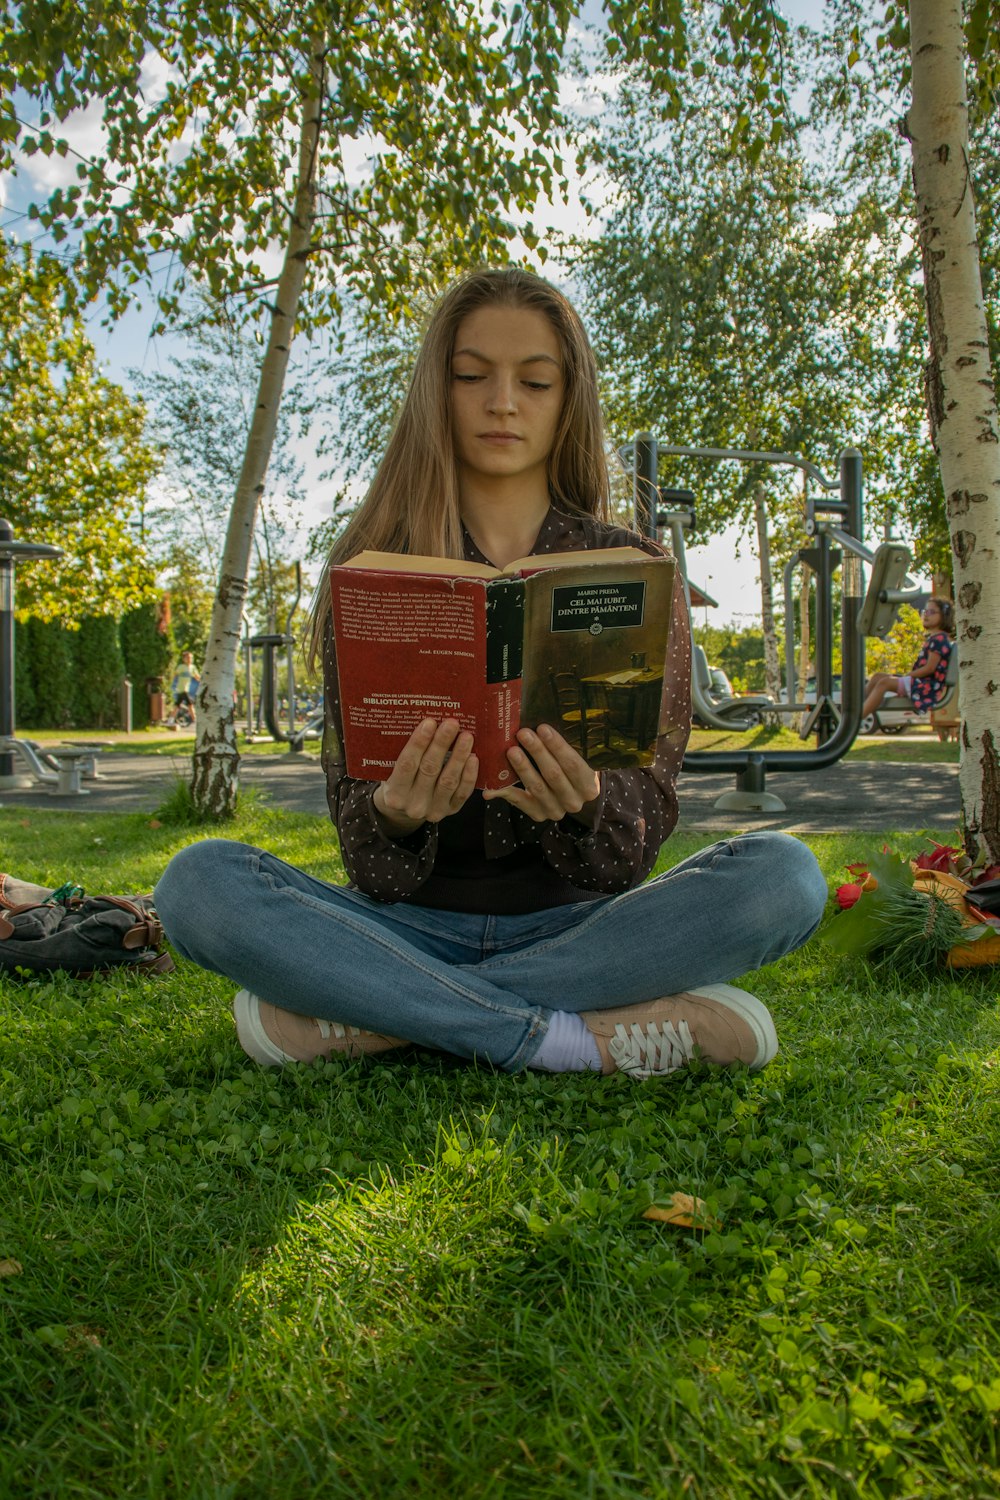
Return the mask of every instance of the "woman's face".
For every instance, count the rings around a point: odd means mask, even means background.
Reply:
[[[489,305],[470,313],[457,328],[452,356],[451,405],[455,451],[461,479],[523,479],[526,485],[540,481],[547,489],[547,469],[566,390],[559,339],[542,313],[530,308]]]

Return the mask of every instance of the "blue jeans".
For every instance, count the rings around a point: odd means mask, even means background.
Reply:
[[[185,848],[172,859],[155,890],[156,909],[177,952],[287,1010],[384,1033],[514,1072],[526,1066],[539,1046],[553,1010],[586,1011],[639,1002],[739,976],[778,959],[806,941],[819,923],[828,891],[811,850],[788,835],[761,832],[715,843],[668,872],[622,894],[521,915],[488,916],[377,902],[361,893],[324,882],[257,848],[209,838]]]

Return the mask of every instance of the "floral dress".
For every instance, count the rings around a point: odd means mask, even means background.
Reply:
[[[932,675],[928,677],[911,676],[910,695],[915,710],[920,713],[929,712],[945,694],[948,664],[954,643],[942,632],[929,637],[922,648],[912,670],[914,672],[923,667],[932,653],[937,653],[940,658]]]

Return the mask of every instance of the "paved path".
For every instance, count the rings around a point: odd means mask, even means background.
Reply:
[[[890,832],[927,829],[947,833],[955,831],[960,815],[958,768],[953,765],[911,765],[904,762],[841,761],[826,770],[809,774],[772,774],[766,785],[786,803],[785,813],[740,813],[717,811],[713,805],[718,796],[735,787],[734,775],[683,774],[680,781],[681,829],[713,831],[765,828],[809,833],[834,832],[852,829]],[[190,765],[188,757],[146,756],[107,752],[100,759],[100,780],[83,782],[90,795],[60,798],[39,785],[27,790],[0,790],[0,808],[34,807],[82,812],[154,812],[179,777],[187,778]],[[266,790],[276,807],[327,816],[323,779],[316,757],[286,753],[245,756],[241,762],[241,784]]]

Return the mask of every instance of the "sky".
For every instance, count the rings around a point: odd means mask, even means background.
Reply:
[[[687,569],[692,580],[718,601],[718,608],[699,613],[701,619],[716,624],[752,625],[760,620],[760,597],[756,557],[748,539],[733,527],[707,543],[690,549]],[[167,370],[170,355],[184,352],[176,338],[154,339],[151,335],[152,316],[148,306],[137,306],[110,329],[102,326],[97,313],[90,320],[89,332],[107,375],[133,390],[130,370]],[[305,468],[305,483],[308,494],[307,519],[312,526],[329,515],[331,498],[338,484],[318,482],[321,466],[309,446],[300,446],[296,453]],[[819,24],[823,0],[784,0],[783,9],[791,22]],[[46,180],[50,191],[69,166],[56,159],[48,162],[38,155],[30,164],[38,179],[37,189]],[[555,228],[585,233],[590,227],[583,213],[572,205],[553,214]],[[82,121],[73,144],[85,153],[89,134],[96,122]],[[0,200],[9,209],[17,207],[17,196],[10,183],[0,183]],[[598,0],[589,0],[583,19],[599,19]],[[632,434],[611,434],[616,444],[626,441]],[[662,443],[670,442],[668,432],[657,433]]]

